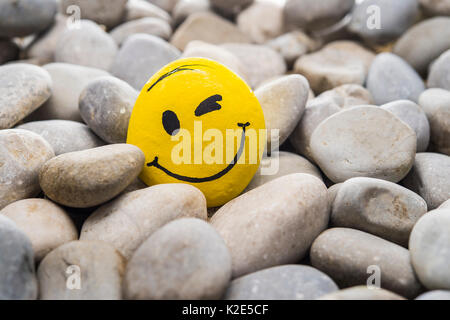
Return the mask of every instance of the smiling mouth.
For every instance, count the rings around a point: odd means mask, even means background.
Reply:
[[[237,125],[242,128],[241,142],[239,149],[235,155],[231,163],[225,168],[221,171],[211,176],[198,178],[199,177],[190,177],[177,174],[172,172],[158,163],[158,158],[159,157],[155,156],[154,160],[146,164],[149,167],[154,167],[164,172],[168,175],[178,180],[194,183],[198,183],[212,181],[220,178],[230,171],[235,165],[237,163],[243,152],[245,144],[245,135],[246,127],[251,124],[248,121],[244,124],[239,122]]]

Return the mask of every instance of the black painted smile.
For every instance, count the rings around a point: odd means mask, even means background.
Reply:
[[[194,183],[198,183],[210,181],[215,180],[220,178],[230,171],[235,165],[238,161],[243,152],[245,144],[245,133],[246,127],[251,124],[247,121],[245,124],[241,123],[236,124],[243,129],[240,146],[239,149],[234,157],[232,162],[223,170],[211,176],[199,178],[195,177],[190,177],[176,174],[165,168],[158,163],[158,158],[156,155],[153,161],[146,164],[149,168],[153,166],[159,169],[164,172],[168,175],[176,179],[183,181]]]

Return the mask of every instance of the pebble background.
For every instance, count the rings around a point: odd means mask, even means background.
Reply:
[[[450,299],[450,0],[328,0],[288,0],[284,1],[219,0],[0,0],[0,299],[228,299],[421,300]],[[254,89],[263,109],[268,129],[279,129],[281,150],[277,157],[275,141],[267,141],[272,154],[262,160],[261,167],[243,194],[219,208],[207,208],[203,194],[193,186],[178,183],[146,187],[137,177],[145,161],[141,149],[125,143],[129,118],[140,88],[162,66],[181,57],[198,56],[217,60],[240,75]],[[68,289],[68,266],[79,266],[81,289]],[[373,266],[379,269],[381,289],[369,289],[366,285]],[[381,28],[373,28],[368,8],[373,5],[379,8]],[[276,165],[280,168],[274,175],[264,175],[262,168]],[[74,20],[73,8],[78,5],[82,20]]]

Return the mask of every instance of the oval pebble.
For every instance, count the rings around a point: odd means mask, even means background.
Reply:
[[[378,236],[401,245],[407,248],[410,233],[418,219],[427,212],[427,204],[422,198],[413,192],[405,188],[394,183],[383,180],[371,178],[359,177],[347,180],[340,186],[332,205],[331,222],[334,226],[358,229]]]
[[[429,289],[443,289],[450,290],[450,271],[449,267],[450,261],[450,252],[448,249],[450,246],[450,236],[449,232],[450,226],[450,209],[438,209],[428,213],[419,220],[412,231],[409,244],[411,255],[411,259],[416,273],[421,282]]]
[[[131,35],[141,33],[157,36],[166,40],[169,39],[172,33],[172,29],[170,25],[167,21],[161,19],[155,18],[143,18],[124,23],[120,25],[113,29],[110,33],[111,36],[120,47],[126,39]]]
[[[171,23],[171,17],[166,11],[146,0],[128,0],[126,4],[126,12],[124,20],[126,21],[130,21],[148,17],[161,19]]]
[[[382,288],[386,289],[401,295],[407,298],[412,298],[418,295],[421,290],[421,286],[416,277],[410,259],[410,254],[408,250],[398,245],[373,235],[357,230],[345,228],[333,228],[327,230],[317,237],[311,247],[310,256],[312,266],[324,272],[332,278],[341,287],[348,287],[358,285],[366,285],[371,273],[368,273],[368,266],[375,266],[379,268],[381,275],[380,283]]]
[[[74,224],[67,213],[60,207],[48,200],[44,199],[24,199],[10,204],[1,210],[0,213],[15,222],[18,228],[26,234],[30,240],[32,245],[36,262],[41,261],[45,256],[49,252],[63,244],[78,239],[78,233]]]
[[[101,138],[108,143],[122,143],[126,142],[128,124],[134,104],[139,94],[138,92],[127,83],[115,77],[103,77],[91,81],[83,90],[80,95],[79,102],[79,106],[80,114],[85,123]]]
[[[40,172],[39,177],[39,182],[42,189],[49,198],[58,203],[68,206],[80,208],[86,208],[101,204],[113,198],[126,188],[138,175],[144,166],[145,158],[143,152],[138,148],[132,145],[124,144],[114,144],[96,148],[63,154],[56,157],[45,163]]]
[[[341,182],[353,177],[362,176],[377,178],[395,182],[400,181],[408,172],[413,165],[416,148],[416,136],[414,131],[407,125],[391,113],[378,107],[370,106],[359,106],[344,110],[331,116],[318,125],[311,136],[310,145],[314,159],[329,179],[336,183]]]
[[[49,99],[52,93],[52,80],[48,72],[40,67],[27,64],[18,63],[4,66],[0,66],[0,129],[7,129],[12,127],[42,105],[46,101]]]
[[[430,88],[441,88],[446,90],[450,90],[450,50],[447,50],[436,59],[432,64],[429,71],[427,82],[427,86]]]
[[[334,102],[342,108],[347,108],[360,105],[372,105],[374,102],[371,93],[367,89],[360,85],[356,84],[345,84],[326,91],[322,93],[317,97],[328,97],[334,100]]]
[[[215,214],[210,221],[224,239],[230,250],[233,263],[233,278],[276,265],[297,262],[304,256],[315,237],[327,227],[329,216],[329,209],[327,199],[327,189],[321,180],[309,174],[296,173],[281,177],[243,194],[224,205]]]
[[[380,288],[369,288],[366,286],[356,286],[344,289],[327,294],[319,298],[319,300],[404,300],[406,299],[394,293],[384,289]]]
[[[36,196],[40,191],[39,183],[38,179],[39,171],[46,161],[55,156],[51,146],[39,135],[26,130],[16,129],[8,129],[0,131],[0,209],[13,202],[22,199]]]
[[[110,243],[122,253],[125,258],[129,259],[138,246],[160,227],[175,219],[183,217],[192,217],[207,220],[206,201],[204,195],[195,187],[185,184],[163,184],[124,194],[97,209],[86,221],[83,226],[80,237],[81,240],[98,240]]]
[[[324,295],[337,291],[338,287],[330,277],[318,270],[309,266],[303,265],[281,265],[252,273],[233,280],[227,290],[224,299],[229,300],[312,300]]]
[[[39,296],[41,300],[120,300],[122,296],[122,279],[126,263],[122,256],[112,247],[108,244],[102,242],[88,241],[73,241],[60,246],[51,252],[43,259],[38,268],[39,292]]]
[[[223,240],[212,226],[203,220],[192,218],[183,218],[170,222],[151,235],[136,251],[128,263],[124,283],[124,290],[126,299],[217,299],[222,296],[228,285],[231,275],[231,259],[230,254]]]

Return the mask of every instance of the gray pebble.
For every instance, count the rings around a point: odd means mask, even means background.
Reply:
[[[450,90],[450,50],[447,50],[436,59],[431,65],[428,76],[427,85],[430,88],[441,88],[446,90]]]
[[[172,29],[170,25],[167,21],[157,18],[149,18],[147,17],[127,22],[120,25],[113,29],[110,33],[111,36],[120,47],[126,39],[131,35],[139,33],[148,34],[156,36],[162,38],[166,40],[169,39],[172,33]]]
[[[334,100],[334,102],[342,108],[347,108],[360,105],[370,105],[374,103],[371,93],[367,89],[360,85],[356,84],[345,84],[326,91],[322,93],[317,97],[328,97]]]

